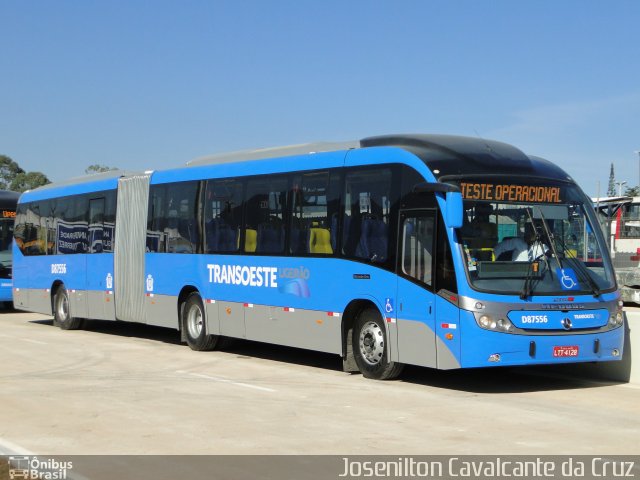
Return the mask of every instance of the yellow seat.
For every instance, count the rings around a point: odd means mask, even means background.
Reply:
[[[331,245],[330,231],[328,229],[312,227],[310,228],[309,247],[309,253],[332,254],[333,252]]]
[[[245,247],[244,252],[255,252],[257,245],[257,231],[254,229],[245,229]]]
[[[493,248],[474,248],[469,250],[474,258],[475,258],[479,261],[495,261],[495,256]]]

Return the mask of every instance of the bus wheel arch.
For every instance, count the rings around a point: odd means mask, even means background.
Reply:
[[[183,313],[183,309],[185,305],[186,299],[193,293],[198,293],[199,295],[199,290],[195,286],[191,285],[185,285],[181,290],[178,297],[176,306],[177,310],[178,326],[181,336],[181,341],[186,343],[186,339],[182,323]]]
[[[181,291],[178,298],[178,315],[182,342],[185,341],[192,350],[201,351],[213,350],[217,345],[220,338],[216,335],[212,335],[208,333],[206,318],[206,311],[202,297],[198,289],[193,286],[185,286]]]
[[[343,371],[350,373],[361,373],[356,363],[353,355],[352,342],[353,328],[357,319],[361,312],[369,308],[376,308],[375,304],[370,300],[362,299],[355,299],[350,302],[345,309],[342,316],[342,347]]]
[[[71,312],[69,295],[63,281],[56,280],[53,284],[51,290],[51,294],[52,314],[54,318],[53,324],[64,330],[75,330],[81,328],[84,319],[72,316]]]
[[[50,289],[50,299],[51,311],[51,315],[54,316],[55,310],[55,304],[54,302],[56,293],[59,288],[64,286],[64,283],[60,280],[55,280],[52,285]],[[57,326],[55,318],[54,319],[54,326]]]
[[[403,364],[389,360],[389,351],[387,343],[389,338],[389,333],[383,317],[379,309],[371,300],[353,300],[347,307],[343,315],[342,334],[343,370],[347,372],[361,372],[365,377],[384,380],[396,378],[401,372],[403,368]],[[379,361],[371,361],[372,356],[363,351],[361,338],[367,338],[367,343],[374,332],[380,342],[373,348],[382,349],[383,353],[379,355]]]

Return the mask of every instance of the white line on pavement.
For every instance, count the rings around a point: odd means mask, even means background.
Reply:
[[[185,374],[195,377],[202,378],[213,381],[221,383],[226,383],[242,387],[263,391],[268,392],[276,392],[276,390],[269,388],[235,381],[227,379],[198,373],[181,371],[177,371],[176,373]]]

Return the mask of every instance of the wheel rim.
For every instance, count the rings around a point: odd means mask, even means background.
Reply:
[[[195,339],[199,337],[202,331],[204,323],[203,315],[201,309],[196,305],[192,305],[187,313],[187,326],[190,336]]]
[[[376,365],[380,363],[384,354],[384,333],[381,327],[376,323],[371,321],[364,325],[360,332],[359,339],[359,345],[362,358],[370,365]]]
[[[64,294],[59,294],[56,308],[56,312],[59,320],[64,321],[68,318],[69,308],[67,296]]]

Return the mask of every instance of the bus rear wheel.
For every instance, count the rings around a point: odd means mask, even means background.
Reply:
[[[213,350],[217,345],[220,338],[216,335],[209,335],[207,331],[205,311],[201,296],[197,293],[193,292],[186,299],[181,310],[182,312],[182,328],[188,345],[192,350],[201,351]]]
[[[361,373],[367,378],[382,380],[389,380],[397,377],[401,372],[405,365],[395,362],[389,361],[388,357],[386,328],[378,311],[372,308],[368,308],[361,312],[356,321],[352,337],[352,344],[354,357],[357,365]]]
[[[68,293],[64,286],[60,286],[55,293],[53,303],[54,325],[55,325],[64,330],[72,330],[79,329],[82,324],[82,319],[71,315],[70,305]]]

